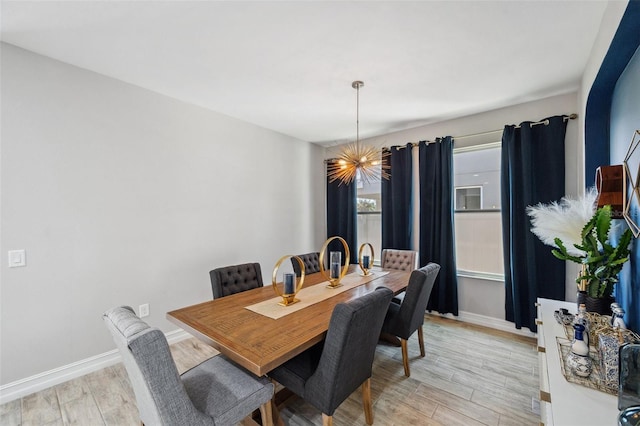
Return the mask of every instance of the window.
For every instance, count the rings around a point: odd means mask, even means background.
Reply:
[[[459,149],[454,149],[454,158],[455,215],[456,261],[459,275],[489,279],[502,280],[504,276],[500,203],[500,162],[501,150],[499,142],[484,145]]]
[[[370,243],[376,251],[374,258],[376,265],[380,261],[381,251],[381,182],[376,182],[366,183],[360,177],[359,172],[356,178],[357,198],[357,247],[351,248],[357,252],[362,243]]]
[[[471,186],[467,187],[455,187],[455,210],[480,210],[482,207],[482,186]]]

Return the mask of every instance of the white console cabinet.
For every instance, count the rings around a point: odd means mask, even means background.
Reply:
[[[564,307],[575,314],[577,310],[574,303],[538,298],[538,346],[540,386],[540,402],[541,422],[546,426],[617,426],[617,397],[606,393],[577,384],[568,382],[562,373],[556,337],[565,337],[563,326],[557,323],[554,317],[554,311]]]

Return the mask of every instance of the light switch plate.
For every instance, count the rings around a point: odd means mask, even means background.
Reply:
[[[21,267],[26,266],[26,251],[23,249],[19,250],[12,250],[8,251],[8,265],[10,268],[17,267]]]

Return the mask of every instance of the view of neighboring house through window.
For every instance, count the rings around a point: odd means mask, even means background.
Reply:
[[[500,163],[501,149],[499,143],[488,144],[454,150],[454,158],[455,216],[456,262],[459,275],[500,280],[504,278],[500,202]]]
[[[381,186],[380,182],[364,182],[358,173],[356,180],[357,196],[357,247],[351,248],[351,250],[355,250],[357,255],[357,251],[362,244],[366,243],[370,243],[376,251],[374,255],[375,263],[378,264],[380,260],[381,250]]]
[[[480,210],[482,207],[482,186],[471,186],[467,187],[455,187],[455,210]]]

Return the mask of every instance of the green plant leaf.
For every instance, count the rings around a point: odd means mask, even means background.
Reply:
[[[598,242],[593,234],[594,233],[589,233],[583,236],[583,244],[585,247],[585,251],[588,252],[599,252],[599,249]]]
[[[605,205],[597,210],[595,215],[596,221],[596,228],[597,238],[600,243],[604,245],[608,239],[608,236],[611,223],[611,205]]]
[[[557,247],[557,249],[552,249],[552,254],[557,258],[561,260],[569,260],[577,263],[581,263],[582,259],[578,257],[569,254],[565,246],[562,241],[557,237],[553,240]]]
[[[605,206],[596,210],[593,216],[584,226],[581,232],[581,244],[573,244],[577,249],[585,253],[583,256],[570,255],[562,241],[558,238],[553,239],[557,248],[552,249],[552,254],[559,259],[572,261],[576,263],[586,265],[586,271],[576,279],[576,283],[587,281],[587,294],[592,297],[599,298],[610,296],[614,286],[618,281],[618,276],[625,262],[629,261],[632,234],[629,229],[625,230],[620,237],[618,244],[615,246],[609,242],[609,233],[611,229],[611,206]]]

